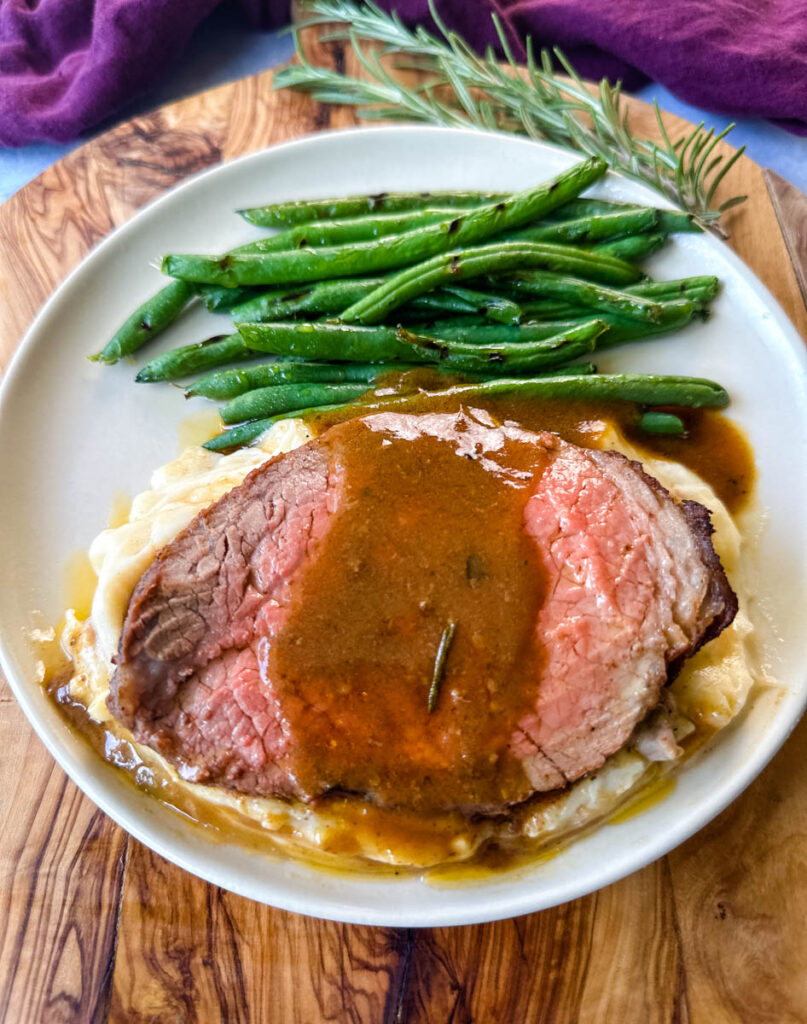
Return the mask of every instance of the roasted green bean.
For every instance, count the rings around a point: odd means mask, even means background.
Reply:
[[[317,221],[289,228],[274,235],[251,242],[230,251],[235,253],[250,252],[255,253],[340,245],[366,241],[408,231],[414,228],[453,218],[456,214],[452,208],[431,208],[386,215],[358,217],[346,219]]]
[[[178,317],[195,293],[195,287],[183,281],[173,281],[149,299],[131,314],[101,351],[90,357],[94,361],[113,364],[123,357],[133,353],[155,337]]]
[[[505,281],[515,294],[537,296],[563,302],[586,309],[607,312],[648,323],[659,323],[665,318],[665,305],[648,297],[626,290],[618,290],[599,285],[577,278],[540,271],[525,271],[509,275]]]
[[[615,212],[626,213],[630,210],[647,209],[644,207],[634,204],[587,198],[575,198],[547,215],[548,220],[563,220],[600,215]],[[685,232],[700,232],[700,228],[694,221],[691,215],[680,211],[661,209],[655,210],[658,216],[657,230],[664,233]]]
[[[253,389],[292,383],[339,382],[359,382],[372,383],[390,372],[401,372],[412,367],[408,364],[397,363],[393,366],[382,364],[289,362],[278,361],[242,368],[235,368],[215,371],[200,378],[184,390],[188,397],[200,396],[217,400],[230,399]]]
[[[503,242],[441,254],[389,277],[372,292],[345,310],[341,317],[346,322],[378,323],[397,307],[423,294],[448,283],[491,274],[510,274],[530,267],[557,270],[611,283],[624,283],[636,280],[640,275],[636,268],[624,262],[585,251],[547,243]]]
[[[296,418],[304,419],[312,415],[325,413],[346,408],[345,404],[335,404],[304,409],[294,410],[263,419],[248,421],[215,436],[204,443],[203,447],[212,451],[225,451],[248,444],[255,440],[277,422],[285,419]]]
[[[420,335],[402,328],[398,330],[399,338],[412,346],[413,357],[438,361],[443,369],[493,376],[533,373],[565,363],[595,350],[597,338],[605,331],[605,325],[597,319],[575,325],[567,331],[545,338],[513,343],[478,344]]]
[[[228,254],[220,257],[185,255],[167,255],[163,261],[163,271],[173,276],[198,283],[213,283],[227,286],[298,283],[375,273],[416,263],[434,255],[480,242],[533,221],[580,192],[603,174],[606,164],[597,158],[591,158],[558,175],[555,179],[496,203],[457,213],[455,218],[376,240],[347,246],[265,253]]]
[[[424,191],[411,193],[384,192],[373,195],[311,200],[297,200],[244,209],[237,211],[248,222],[261,227],[287,227],[318,221],[351,218],[418,211],[432,207],[448,207],[452,209],[463,209],[476,207],[508,198],[510,193],[488,192],[463,192],[459,191],[437,192]]]
[[[622,290],[631,295],[665,304],[678,300],[688,300],[700,304],[707,303],[713,299],[719,288],[719,281],[716,277],[706,276],[695,277],[665,281],[647,281],[625,286]],[[585,315],[585,308],[573,302],[547,298],[531,302],[520,301],[524,315],[544,319],[559,319]],[[508,279],[502,278],[497,282],[500,288],[506,288],[515,295],[521,295],[524,290],[517,285],[511,286]]]
[[[419,328],[420,333],[447,341],[462,341],[470,344],[491,345],[520,342],[537,341],[570,331],[592,316],[590,312],[580,312],[577,317],[563,320],[549,320],[523,323],[517,326],[473,324],[462,325],[455,322],[446,321]],[[612,347],[622,343],[641,340],[667,333],[681,328],[691,321],[698,308],[695,304],[684,302],[670,303],[662,322],[653,324],[632,320],[606,313],[598,314],[596,318],[605,324],[606,329],[597,340],[597,349]]]
[[[487,346],[414,333],[405,329],[385,326],[361,327],[329,323],[290,324],[276,323],[239,325],[240,334],[249,348],[282,355],[329,361],[392,361],[440,363],[442,367],[468,372],[497,373],[527,371],[572,359],[592,351],[597,337],[605,328],[599,320],[576,323],[568,332],[550,337],[521,343]]]
[[[255,290],[250,288],[227,288],[215,285],[198,285],[198,292],[207,309],[212,312],[223,312],[228,311],[238,304],[245,302],[255,295]]]
[[[630,262],[638,262],[647,258],[663,246],[669,237],[665,234],[653,233],[629,236],[599,243],[591,247],[591,251],[604,255],[609,255]]]
[[[656,411],[646,411],[640,418],[639,425],[641,429],[647,433],[662,435],[684,437],[686,432],[685,426],[681,418],[673,414]]]
[[[594,242],[626,235],[630,236],[651,231],[657,226],[659,219],[659,212],[652,208],[635,207],[612,212],[547,223],[541,223],[507,234],[508,239],[567,243],[582,242]]]
[[[249,350],[238,333],[227,336],[217,336],[198,343],[191,344],[167,351],[152,359],[141,368],[135,379],[138,382],[172,381],[231,362],[241,361],[254,357],[255,353]]]
[[[368,391],[368,383],[290,383],[250,390],[229,400],[220,411],[221,419],[224,424],[232,424],[298,409],[351,401]]]
[[[387,361],[423,362],[436,361],[436,357],[413,360],[412,350],[399,339],[396,326],[360,327],[328,322],[306,323],[271,322],[265,323],[240,324],[238,329],[245,345],[258,351],[318,361],[382,362]]]

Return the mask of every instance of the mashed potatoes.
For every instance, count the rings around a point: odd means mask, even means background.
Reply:
[[[119,740],[130,745],[134,756],[171,787],[171,800],[196,817],[206,816],[199,809],[213,808],[257,832],[268,831],[275,842],[307,850],[347,852],[385,863],[420,866],[469,857],[484,840],[498,836],[528,836],[536,845],[583,828],[613,811],[638,789],[684,755],[678,743],[698,727],[702,734],[723,728],[743,707],[757,674],[750,651],[751,624],[747,615],[748,596],[741,559],[742,537],[730,514],[709,486],[682,465],[659,460],[646,460],[610,427],[599,442],[636,459],[677,498],[696,500],[711,510],[715,529],[714,544],[739,599],[739,611],[732,625],[689,660],[669,690],[668,707],[657,710],[636,732],[628,746],[608,759],[602,769],[560,793],[535,799],[516,811],[507,823],[469,823],[457,815],[442,816],[439,822],[419,823],[419,840],[408,842],[399,823],[396,842],[383,827],[385,812],[376,812],[371,826],[359,801],[342,800],[315,811],[301,804],[269,798],[245,796],[229,790],[187,782],[153,751],[135,744],[129,732],[110,716],[106,703],[115,652],[131,592],[158,550],[174,538],[200,510],[223,495],[267,459],[303,444],[312,435],[301,421],[287,420],[276,424],[264,437],[261,445],[223,456],[194,447],[154,473],[151,489],[135,498],[128,523],[100,534],[90,548],[90,559],[99,579],[89,620],[82,622],[70,611],[61,641],[73,664],[69,696]]]

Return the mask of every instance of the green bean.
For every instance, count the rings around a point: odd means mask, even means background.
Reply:
[[[609,255],[630,262],[637,262],[647,258],[663,246],[667,239],[667,234],[651,233],[625,237],[597,244],[591,247],[591,251],[604,255]]]
[[[695,221],[692,215],[681,211],[674,210],[660,209],[659,212],[658,230],[667,234],[690,232],[688,233],[701,232],[701,228]]]
[[[473,401],[501,395],[514,395],[532,399],[579,399],[636,402],[640,404],[682,407],[724,407],[728,402],[728,395],[722,386],[708,379],[677,376],[622,374],[601,374],[581,375],[577,373],[527,378],[504,378],[454,386],[440,391],[410,395],[381,397],[371,403],[356,403],[356,414],[370,414],[375,411],[393,408],[422,407],[424,399],[452,397]],[[302,410],[244,424],[205,442],[205,447],[216,451],[229,449],[252,441],[279,420],[345,410],[349,405],[334,405]]]
[[[595,374],[591,375],[562,375],[537,378],[508,378],[455,386],[446,390],[446,394],[464,397],[482,398],[502,394],[516,394],[531,398],[599,399],[611,401],[625,401],[643,404],[679,407],[724,407],[728,402],[728,395],[722,386],[708,379],[680,376],[629,374]]]
[[[570,321],[562,328],[554,329],[554,326],[543,322],[512,325],[483,323],[478,325],[459,325],[453,321],[442,321],[437,324],[419,326],[415,333],[445,342],[460,342],[477,345],[492,346],[503,344],[525,343],[544,339],[561,332],[566,328],[579,326],[580,321]]]
[[[538,341],[570,331],[591,317],[591,312],[581,312],[579,316],[570,319],[522,323],[518,326],[473,324],[464,326],[448,321],[420,328],[420,333],[445,341],[462,341],[470,344],[485,345]],[[693,317],[697,308],[695,304],[684,302],[670,303],[661,322],[650,324],[605,313],[596,316],[607,328],[597,341],[597,349],[667,333],[685,326]]]
[[[415,299],[408,309],[410,313],[429,315],[454,313],[461,316],[468,315],[476,315],[481,313],[482,300],[475,302],[470,301],[468,296],[462,296],[444,289],[437,289],[436,291],[425,294]],[[366,294],[370,294],[369,290]]]
[[[390,373],[393,369],[398,372],[411,368],[410,364],[397,364],[393,367],[382,364],[345,364],[278,361],[239,369],[235,368],[215,371],[200,378],[185,389],[186,397],[200,396],[218,400],[230,399],[253,389],[292,383],[339,382],[365,382],[369,384]]]
[[[192,285],[182,281],[173,281],[150,298],[131,314],[101,351],[91,356],[90,360],[113,364],[123,357],[133,353],[155,337],[175,320],[196,292]]]
[[[369,293],[383,282],[384,278],[377,277],[362,279],[338,279],[292,289],[286,288],[263,292],[248,301],[233,308],[231,314],[235,323],[260,322],[286,318],[300,314],[320,314],[339,313],[353,303]]]
[[[684,437],[686,432],[684,423],[678,416],[669,413],[654,411],[647,411],[641,417],[639,423],[640,428],[647,433],[662,435]]]
[[[652,325],[628,320],[609,314],[599,314],[598,318],[606,325],[606,329],[597,341],[597,350],[614,347],[621,344],[645,340],[678,330],[687,325],[693,318],[697,310],[697,306],[689,306],[676,304],[678,308],[676,317],[670,316],[664,323]],[[547,336],[571,329],[580,322],[585,314],[581,312],[578,317],[566,320],[543,321],[535,327],[547,332]],[[536,330],[534,335],[539,336],[540,332]],[[526,327],[533,326],[527,323]]]
[[[332,246],[366,241],[410,230],[417,227],[451,219],[457,214],[455,210],[444,208],[409,211],[391,215],[357,217],[349,219],[317,221],[293,227],[273,235],[233,248],[230,253],[266,253],[293,249]],[[635,207],[604,214],[551,223],[533,225],[505,237],[538,241],[575,242],[596,241],[649,231],[657,225],[660,212],[652,208]]]
[[[711,276],[695,277],[665,281],[646,281],[624,287],[624,292],[664,304],[682,299],[698,303],[707,303],[713,299],[719,288],[719,279]],[[522,310],[525,316],[537,316],[543,319],[558,319],[585,315],[583,308],[571,302],[548,299],[529,303],[522,302]],[[515,295],[520,293],[518,287],[512,289]],[[505,279],[500,279],[500,286],[505,285]]]
[[[284,320],[299,314],[339,314],[350,305],[377,288],[386,278],[337,279],[295,289],[281,289],[264,292],[233,308],[231,314],[236,324]],[[492,320],[500,316],[509,318],[515,316],[518,308],[511,300],[462,289],[440,289],[415,299],[411,310],[429,314],[436,312],[475,313],[482,307]]]
[[[593,350],[596,338],[605,328],[598,320],[575,325],[568,333],[536,341],[491,347],[415,334],[405,329],[386,326],[360,327],[329,323],[296,324],[292,323],[250,324],[240,325],[239,332],[249,348],[284,355],[316,360],[369,361],[397,361],[427,363],[440,363],[442,367],[471,372],[502,373],[512,368],[513,372],[556,364],[563,359],[570,360]]]
[[[289,228],[274,235],[251,242],[230,251],[235,253],[250,252],[256,253],[339,245],[365,241],[407,231],[417,227],[451,219],[456,215],[453,209],[444,207],[439,209],[430,208],[388,215],[359,217],[347,219],[317,221]]]
[[[432,316],[427,320],[425,314],[417,319],[417,325],[430,333],[439,333],[439,329],[444,327],[449,329],[488,326],[486,327],[500,326],[504,327],[509,325],[493,325],[488,317],[477,315],[465,315],[436,319]],[[398,312],[400,316],[400,323],[408,327],[415,319],[411,314],[417,311],[411,306],[403,306]]]
[[[248,444],[255,440],[277,422],[287,419],[296,418],[304,419],[312,415],[325,413],[346,408],[346,404],[335,403],[335,404],[291,411],[262,419],[249,421],[238,425],[213,437],[202,446],[211,451],[225,451]]]
[[[198,285],[198,292],[207,309],[212,312],[222,312],[227,311],[237,305],[245,302],[255,294],[252,288],[227,288],[215,285]]]
[[[631,236],[649,231],[657,226],[659,218],[659,212],[652,208],[635,207],[604,214],[598,214],[550,223],[537,224],[508,234],[506,238],[515,240],[546,241],[567,243],[599,241],[625,235]]]
[[[703,275],[677,279],[673,279],[662,281],[655,281],[647,280],[634,285],[627,286],[625,290],[634,294],[666,301],[676,298],[685,298],[692,299],[702,302],[709,302],[715,297],[719,289],[720,281],[716,276],[708,275]]]
[[[600,215],[613,212],[626,213],[630,210],[646,209],[634,204],[587,198],[575,198],[547,215],[547,219],[560,220]],[[661,209],[656,211],[658,215],[658,230],[665,233],[682,232],[698,232],[702,229],[696,224],[692,216],[681,211]]]
[[[508,276],[507,283],[517,295],[525,294],[563,301],[571,305],[598,311],[608,312],[649,323],[660,323],[665,315],[665,307],[660,303],[627,290],[621,291],[569,276],[553,274],[542,271],[527,271]]]
[[[304,323],[272,322],[265,323],[239,324],[238,329],[245,345],[258,351],[313,360],[366,362],[395,361],[413,362],[412,349],[400,341],[396,326],[360,327],[328,322]],[[434,361],[437,357],[423,357],[414,361],[423,362]]]
[[[389,192],[370,195],[310,200],[297,200],[244,209],[237,211],[249,223],[263,227],[286,227],[318,221],[417,211],[433,207],[449,207],[453,209],[472,208],[508,198],[510,193],[488,192],[424,192],[401,193]]]
[[[488,318],[504,324],[517,324],[521,318],[521,309],[519,305],[507,298],[453,285],[447,285],[433,293],[424,295],[412,301],[417,308],[422,301],[434,296],[438,301],[443,301],[443,295],[451,295],[464,302],[468,307],[467,312],[484,312]]]
[[[625,213],[645,208],[638,204],[611,200],[590,198],[586,197],[572,199],[546,216],[546,220],[557,221],[563,221],[573,219],[617,213]]]
[[[532,267],[563,271],[614,283],[623,283],[636,280],[640,273],[631,264],[572,248],[547,243],[501,242],[439,255],[390,277],[371,293],[345,310],[341,318],[346,322],[377,323],[385,318],[392,310],[424,293],[451,282],[492,274],[506,274]]]
[[[556,366],[594,351],[597,339],[606,326],[596,319],[573,326],[569,331],[538,340],[512,343],[500,343],[490,346],[419,335],[402,328],[398,332],[400,338],[411,346],[416,359],[426,353],[426,358],[437,359],[443,369],[494,376],[495,375],[529,373]]]
[[[171,381],[228,363],[254,357],[255,353],[249,350],[238,333],[227,336],[217,336],[198,343],[191,344],[167,351],[152,359],[141,368],[135,378],[137,382]]]
[[[227,425],[286,412],[297,409],[350,401],[365,393],[368,389],[368,383],[292,383],[253,389],[233,398],[224,405],[220,412],[222,422]]]
[[[378,272],[416,263],[431,256],[478,242],[519,227],[536,219],[580,192],[604,173],[606,165],[596,157],[576,165],[549,182],[517,194],[498,203],[458,212],[456,218],[417,228],[409,232],[353,245],[257,254],[233,254],[215,258],[190,255],[167,255],[163,261],[163,271],[173,276],[200,283],[213,283],[227,286],[298,283]]]

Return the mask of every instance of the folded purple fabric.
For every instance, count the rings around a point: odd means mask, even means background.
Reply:
[[[523,55],[522,39],[531,34],[536,46],[559,45],[584,77],[622,79],[627,89],[634,89],[650,80],[663,84],[683,100],[700,107],[733,116],[757,116],[777,121],[790,130],[807,135],[807,0],[645,0],[437,0],[441,17],[478,49],[497,41],[490,15],[497,12],[519,57]],[[387,10],[395,8],[406,23],[430,23],[427,0],[380,0]]]
[[[662,83],[687,102],[731,116],[748,115],[775,119],[791,130],[807,135],[807,0],[673,0],[664,4],[651,0],[437,0],[442,17],[479,49],[496,40],[489,14],[498,12],[519,54],[524,37],[531,33],[538,45],[559,44],[584,75],[622,79],[630,89],[650,79]],[[137,94],[152,86],[181,52],[194,28],[222,0],[0,0],[0,146],[22,145],[35,140],[68,141],[96,125]],[[251,25],[262,28],[275,27],[288,19],[289,0],[237,0]],[[430,22],[426,0],[381,0],[410,23]]]
[[[0,0],[0,146],[16,146],[39,140],[66,142],[102,121],[123,104],[153,85],[181,52],[197,24],[219,4],[222,0]],[[289,0],[242,0],[239,4],[250,25],[260,28],[276,27],[289,21]]]

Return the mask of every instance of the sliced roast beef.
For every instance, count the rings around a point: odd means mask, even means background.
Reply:
[[[386,413],[340,424],[300,449],[270,461],[202,514],[155,558],[130,597],[108,704],[116,717],[192,780],[222,785],[247,793],[312,800],[332,790],[356,792],[383,804],[495,814],[539,791],[555,790],[598,768],[657,704],[663,686],[687,656],[732,621],[737,604],[711,543],[708,510],[692,502],[677,502],[638,465],[616,453],[577,447],[553,435],[485,421],[480,413],[409,415]],[[456,624],[445,664],[436,665],[438,643],[448,620]],[[434,710],[427,696],[432,688],[439,694]]]

